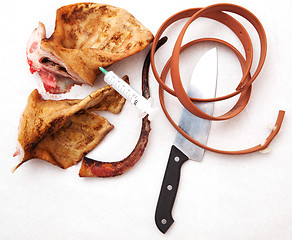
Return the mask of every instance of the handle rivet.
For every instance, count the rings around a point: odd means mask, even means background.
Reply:
[[[172,185],[168,185],[167,188],[167,190],[171,191],[172,189]]]
[[[166,219],[162,219],[161,222],[164,226],[167,222],[167,220]]]
[[[179,162],[180,160],[181,159],[177,156],[174,158],[175,162]]]

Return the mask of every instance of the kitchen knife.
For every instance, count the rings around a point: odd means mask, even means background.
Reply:
[[[162,185],[155,213],[155,221],[157,226],[162,233],[165,233],[170,227],[174,221],[172,217],[172,210],[178,188],[181,168],[184,162],[190,159],[192,160],[201,161],[204,154],[204,149],[200,148],[189,141],[177,132],[174,144],[172,145]],[[204,98],[211,98],[215,96],[217,84],[217,48],[212,48],[200,58],[193,71],[187,92],[189,97]],[[184,108],[179,121],[179,127],[190,136],[203,144],[206,144],[209,133],[211,121],[197,117]],[[212,101],[207,103],[196,103],[197,107],[209,115],[213,115],[214,104]]]

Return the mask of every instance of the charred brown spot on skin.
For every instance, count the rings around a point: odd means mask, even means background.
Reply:
[[[69,38],[76,41],[77,39],[78,41],[78,39],[77,35],[75,31],[70,31],[69,34]]]
[[[126,47],[127,51],[128,50],[132,47],[132,44],[130,42]]]
[[[65,22],[63,23],[72,24],[77,21],[81,21],[85,20],[88,16],[89,15],[95,12],[96,10],[93,6],[92,8],[90,3],[85,3],[80,6],[75,6],[75,7],[71,13],[65,13],[61,15],[61,19]],[[106,15],[109,17],[114,17],[118,14],[114,11],[111,11],[106,5],[102,5],[97,10],[100,15]]]
[[[98,58],[100,62],[105,63],[111,62],[111,59],[107,57],[103,56],[100,55]]]
[[[98,130],[102,129],[103,125],[102,127],[102,124],[99,124],[93,128],[95,131],[100,131]]]
[[[105,33],[109,30],[108,29],[112,28],[111,27],[110,23],[102,23],[101,26],[102,26],[101,30]]]
[[[32,149],[36,144],[37,143],[28,143],[30,144],[26,144],[24,148],[24,151],[28,151]]]
[[[85,142],[84,144],[88,144],[94,140],[94,137],[90,135],[86,137]]]
[[[108,9],[107,6],[103,5],[104,6],[100,6],[98,10],[101,14],[105,14],[106,13]]]
[[[46,133],[48,134],[52,134],[56,129],[59,126],[65,122],[67,118],[64,116],[57,118],[52,121],[49,125],[48,129]]]
[[[119,104],[117,103],[115,103],[113,97],[111,96],[106,96],[108,97],[104,98],[102,102],[96,105],[97,108],[101,108],[102,105],[103,108],[101,109],[105,110],[109,109],[110,106],[117,107],[115,106]],[[112,103],[113,101],[114,103],[114,104]]]
[[[112,11],[105,5],[101,6],[100,6],[98,10],[98,12],[102,15],[107,15],[109,17],[114,17],[118,14],[116,12]]]
[[[111,41],[116,42],[118,42],[120,39],[122,35],[121,33],[117,33],[113,35],[111,39]]]
[[[74,22],[78,21],[82,21],[87,18],[88,15],[92,14],[95,10],[94,8],[90,8],[90,4],[84,3],[86,4],[84,4],[80,6],[75,6],[72,12],[70,13],[66,13],[61,15],[61,18],[64,22],[72,25]]]

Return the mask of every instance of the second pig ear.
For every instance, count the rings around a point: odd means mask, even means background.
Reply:
[[[39,158],[63,168],[69,167],[80,161],[84,155],[93,149],[113,127],[107,120],[90,112],[93,111],[100,111],[105,110],[115,113],[119,113],[122,109],[126,100],[110,86],[108,85],[93,92],[88,96],[83,99],[61,100],[44,100],[36,89],[30,95],[21,120],[20,129],[18,140],[23,150],[21,162],[16,168],[25,162],[33,158]],[[123,79],[129,83],[128,76],[124,76]]]
[[[88,96],[80,100],[44,100],[37,90],[34,90],[30,95],[25,109],[23,113],[22,120],[20,126],[20,131],[18,139],[24,151],[31,150],[43,138],[47,135],[54,133],[61,128],[72,115],[82,110],[86,110],[92,108],[94,111],[94,107],[99,104],[104,100],[111,101],[110,96],[115,96],[119,98],[114,89],[109,86],[106,86],[93,92]],[[123,108],[124,100],[120,98],[121,103],[119,104],[119,108]],[[109,107],[112,103],[115,106],[116,102],[109,102]]]
[[[25,152],[23,162],[27,161],[34,158],[40,159],[51,163],[65,169],[74,165],[83,159],[83,156],[96,147],[113,127],[106,119],[93,113],[86,111],[81,111],[71,116],[63,126],[53,134],[47,135],[31,150]]]

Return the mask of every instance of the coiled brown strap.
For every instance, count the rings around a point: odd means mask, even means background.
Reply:
[[[167,118],[177,131],[190,141],[204,149],[223,154],[244,154],[258,151],[266,149],[270,143],[279,131],[284,117],[285,111],[279,111],[278,117],[274,128],[264,143],[244,150],[230,151],[215,149],[202,144],[191,137],[178,127],[169,114],[164,103],[164,90],[176,97],[187,110],[201,118],[218,121],[230,119],[240,113],[248,103],[250,96],[253,82],[259,74],[263,66],[266,57],[267,47],[267,41],[265,32],[263,27],[259,20],[248,10],[236,5],[230,4],[215,4],[204,8],[195,8],[189,9],[176,13],[165,21],[159,29],[154,39],[151,52],[151,66],[155,77],[159,84],[159,97],[162,108]],[[179,67],[179,55],[190,46],[200,42],[215,42],[228,47],[235,53],[240,63],[242,70],[242,78],[234,92],[227,95],[209,99],[189,98],[181,82]],[[212,19],[225,25],[236,34],[242,45],[245,52],[245,59],[241,54],[234,46],[220,39],[210,38],[204,38],[195,40],[181,47],[184,35],[189,25],[199,17],[203,17]],[[165,65],[159,77],[154,60],[154,52],[159,39],[168,26],[175,22],[184,18],[189,18],[179,34],[173,49],[172,56]],[[221,101],[235,96],[240,94],[239,99],[229,111],[220,116],[214,116],[206,114],[197,107],[193,102],[204,102]],[[245,28],[234,18],[227,14],[226,12],[234,13],[244,18],[250,22],[257,32],[260,42],[260,58],[256,70],[252,76],[250,72],[253,58],[253,46],[249,35]],[[166,77],[169,70],[170,70],[173,87],[172,91],[165,83]]]

